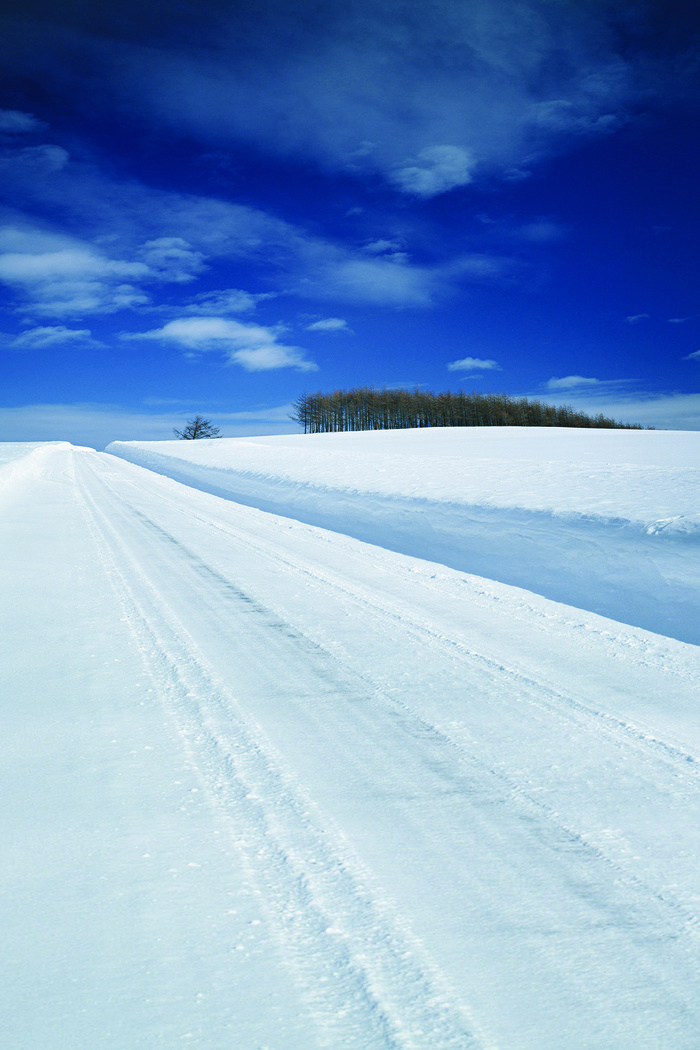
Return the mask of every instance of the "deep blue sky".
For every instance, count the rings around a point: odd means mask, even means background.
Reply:
[[[0,184],[0,441],[63,438],[100,447],[112,439],[162,438],[198,411],[231,435],[288,431],[289,405],[302,391],[361,385],[507,391],[657,427],[700,429],[700,303],[697,260],[700,237],[700,4],[585,0],[160,0],[103,7],[90,0],[22,0],[1,15]]]

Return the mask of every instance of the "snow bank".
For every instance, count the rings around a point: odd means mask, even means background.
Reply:
[[[392,549],[531,590],[557,600],[686,641],[700,643],[700,432],[578,430],[557,428],[447,428],[437,429],[167,442],[113,442],[105,451],[176,480],[224,498],[340,532]]]
[[[63,449],[71,447],[68,442],[8,442],[0,444],[0,488],[6,488],[10,482],[32,475],[38,475],[41,471],[46,455],[57,449]]]

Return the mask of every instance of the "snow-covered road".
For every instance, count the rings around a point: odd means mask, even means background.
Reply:
[[[3,1032],[12,1050],[117,1050],[191,1045],[206,1050],[472,1050],[697,1050],[700,1027],[700,649],[511,587],[210,495],[103,453],[54,444],[0,466],[3,573],[1,689],[5,736],[3,889]]]

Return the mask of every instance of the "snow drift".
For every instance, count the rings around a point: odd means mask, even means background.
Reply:
[[[689,432],[586,430],[554,428],[439,429],[285,436],[188,442],[113,442],[105,451],[191,486],[234,501],[336,531],[391,549],[530,590],[549,598],[684,641],[700,644],[700,434]]]

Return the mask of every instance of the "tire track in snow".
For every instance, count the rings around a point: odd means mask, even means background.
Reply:
[[[207,529],[223,532],[253,553],[275,560],[281,571],[297,573],[325,589],[331,589],[345,600],[365,609],[367,613],[393,622],[396,627],[448,654],[453,654],[475,668],[506,678],[513,687],[527,690],[528,702],[562,718],[568,717],[576,725],[596,725],[596,735],[607,735],[619,745],[628,737],[632,747],[640,746],[658,754],[659,760],[668,759],[676,772],[687,772],[690,765],[695,772],[700,766],[700,757],[689,749],[670,742],[628,721],[624,721],[599,708],[592,707],[582,702],[564,688],[552,689],[540,679],[534,679],[521,669],[506,665],[503,661],[468,646],[464,642],[441,633],[426,619],[417,614],[414,607],[400,606],[376,590],[369,599],[367,592],[361,593],[347,585],[346,580],[337,574],[310,563],[293,562],[278,551],[272,551],[268,545],[256,543],[249,533],[232,528],[228,523],[212,521],[187,511],[172,502],[170,506]]]
[[[240,856],[268,915],[282,954],[303,991],[319,1031],[319,1046],[363,1050],[422,1050],[430,1046],[459,1050],[488,1050],[495,1044],[477,1032],[473,1018],[379,889],[371,873],[358,861],[345,837],[320,813],[255,722],[245,715],[234,696],[211,667],[140,561],[135,559],[114,521],[119,516],[119,504],[110,501],[110,515],[94,491],[95,480],[105,492],[104,479],[79,459],[76,482],[86,521],[159,696],[178,732],[192,764]],[[247,596],[233,588],[234,598],[245,604]],[[165,533],[160,540],[177,542]]]
[[[696,808],[700,759],[691,751],[577,699],[571,692],[559,686],[555,689],[517,668],[466,645],[464,641],[443,634],[413,607],[402,606],[375,589],[372,594],[348,586],[347,579],[328,569],[320,569],[317,563],[291,561],[282,551],[256,541],[249,531],[233,527],[230,522],[208,519],[173,501],[167,501],[171,509],[206,530],[225,534],[239,547],[275,563],[276,572],[298,575],[324,591],[331,589],[340,600],[362,610],[364,617],[377,619],[377,628],[369,637],[385,636],[387,623],[404,636],[413,638],[413,647],[427,646],[465,664],[465,674],[472,682],[476,674],[509,690],[529,713],[520,719],[529,722],[534,711],[541,726],[544,720],[565,726],[563,735],[605,740],[622,765],[633,765],[650,795],[658,794],[660,782],[666,781],[678,797],[686,787],[689,810]],[[673,886],[644,884],[626,861],[635,853],[632,845],[607,829],[602,833],[575,827],[504,769],[490,766],[488,773],[507,784],[514,797],[526,800],[573,842],[585,843],[617,871],[619,879],[653,894],[676,914],[676,920],[690,932],[700,931],[695,900],[691,906],[678,898]],[[439,725],[422,717],[410,700],[394,693],[388,701],[462,751],[472,742],[455,725]],[[365,679],[367,692],[377,694],[377,682],[362,671],[326,636],[323,650],[357,678]],[[319,654],[323,647],[297,631],[296,640]],[[146,527],[158,530],[159,526],[145,515],[140,515]],[[216,576],[213,569],[200,563],[200,570]],[[219,583],[231,586],[224,576],[218,575]]]
[[[398,714],[404,734],[423,738],[425,754],[453,749],[455,766],[461,765],[473,779],[469,789],[491,792],[485,804],[507,806],[512,819],[532,821],[545,852],[550,851],[564,881],[580,882],[584,873],[589,889],[600,893],[601,866],[606,869],[607,899],[599,899],[596,906],[611,918],[620,906],[620,894],[636,902],[654,900],[657,907],[667,912],[665,921],[680,937],[693,932],[694,915],[681,908],[668,890],[664,893],[640,880],[621,858],[579,826],[566,822],[556,810],[534,794],[537,788],[519,773],[479,759],[460,727],[438,724],[422,715],[415,705],[416,693],[411,693],[405,703],[395,690],[389,695],[372,673],[359,671],[338,648],[327,649],[328,637],[321,643],[298,627],[292,628],[281,612],[253,599],[154,520],[134,506],[124,507],[116,490],[112,493],[114,517],[123,515],[131,530],[137,522],[143,536],[150,536],[154,557],[165,542],[180,562],[183,586],[187,575],[194,577],[192,596],[196,600],[198,587],[203,588],[199,596],[220,603],[207,614],[225,623],[229,601],[247,604],[260,629],[278,631],[311,662],[332,661],[337,671],[344,669],[374,702],[390,712],[396,726]],[[551,721],[565,737],[571,730],[597,738],[606,737],[613,750],[627,749],[637,770],[644,770],[644,760],[652,765],[648,789],[655,790],[660,766],[667,766],[668,776],[681,772],[685,758],[670,747],[656,753],[644,735],[627,734],[625,724],[575,701],[575,697],[550,690],[543,683],[478,652],[474,652],[439,633],[427,622],[374,592],[371,600],[329,570],[317,571],[314,566],[298,564],[227,523],[213,522],[174,502],[170,505],[175,513],[196,522],[199,527],[222,531],[239,547],[255,552],[274,565],[274,572],[304,575],[322,590],[332,586],[336,595],[374,621],[374,629],[368,629],[367,639],[395,630],[403,637],[412,636],[416,645],[428,646],[450,655],[471,678],[492,684],[499,681],[502,692],[518,695],[526,713],[523,724],[536,713],[540,726]],[[219,715],[213,716],[209,706],[207,717],[215,719],[207,731],[197,738],[197,755],[207,748],[206,741],[221,738],[231,744],[231,733],[220,725],[228,725],[230,697],[220,702]],[[637,956],[635,965],[642,967],[638,979],[649,988],[667,983],[648,957],[646,968]],[[484,824],[479,830],[486,844],[491,834],[495,853],[506,848],[493,829]],[[327,689],[326,705],[330,716],[335,698]],[[309,856],[313,862],[315,845],[301,867],[307,878]],[[633,926],[638,906],[630,906],[628,921]],[[587,989],[583,976],[577,993],[585,997]],[[553,910],[550,922],[555,927],[559,916]],[[610,1046],[625,1045],[611,1036]],[[424,1045],[398,1042],[396,1046]],[[356,947],[361,956],[364,950],[360,942]],[[381,896],[374,890],[375,905]],[[674,991],[665,989],[670,1001]],[[182,638],[182,626],[174,632]],[[365,870],[359,882],[369,878]],[[193,651],[189,641],[185,652]],[[224,774],[222,791],[228,782]],[[356,703],[356,719],[361,714]],[[314,809],[306,800],[307,811]],[[438,1041],[440,1047],[452,1044]],[[339,928],[331,922],[330,930]],[[336,835],[336,846],[342,836]],[[546,920],[546,911],[539,917]]]
[[[667,781],[677,797],[686,786],[689,811],[697,807],[699,762],[696,756],[600,709],[584,704],[563,688],[552,689],[548,684],[439,632],[435,626],[415,611],[375,590],[372,595],[349,586],[345,578],[312,562],[291,561],[284,553],[258,541],[247,531],[197,514],[180,503],[166,500],[171,510],[206,530],[221,532],[242,548],[274,563],[276,573],[300,575],[322,590],[330,589],[342,600],[361,610],[364,619],[372,617],[378,622],[375,630],[368,633],[368,638],[384,638],[388,622],[403,638],[413,637],[412,650],[424,645],[464,664],[464,678],[473,684],[480,678],[488,689],[497,680],[500,691],[514,694],[525,712],[519,715],[522,726],[533,723],[551,732],[551,725],[558,725],[565,740],[574,734],[583,739],[606,740],[622,767],[626,762],[634,767],[647,795],[658,795],[660,782]],[[656,898],[674,914],[674,923],[695,937],[700,931],[695,899],[690,906],[678,897],[675,886],[643,881],[628,861],[635,854],[635,846],[607,828],[601,833],[574,825],[543,800],[537,787],[527,786],[522,775],[515,777],[500,762],[482,763],[472,754],[469,761],[480,765],[481,774],[497,780],[512,798],[547,820],[557,835],[567,837],[573,847],[585,848],[615,870],[618,881]],[[387,693],[368,672],[358,670],[355,663],[326,634],[322,643],[280,621],[281,613],[259,606],[260,611],[305,649],[309,657],[332,656],[337,665],[357,681],[363,681],[367,695],[402,711],[404,718],[412,720],[465,755],[474,741],[454,725],[436,724],[416,710],[414,693]],[[230,590],[232,582],[179,544],[197,570]],[[130,512],[139,517],[144,527],[159,533],[172,545],[178,542],[147,515],[132,506]],[[250,604],[255,604],[249,595],[237,588],[236,595]]]

